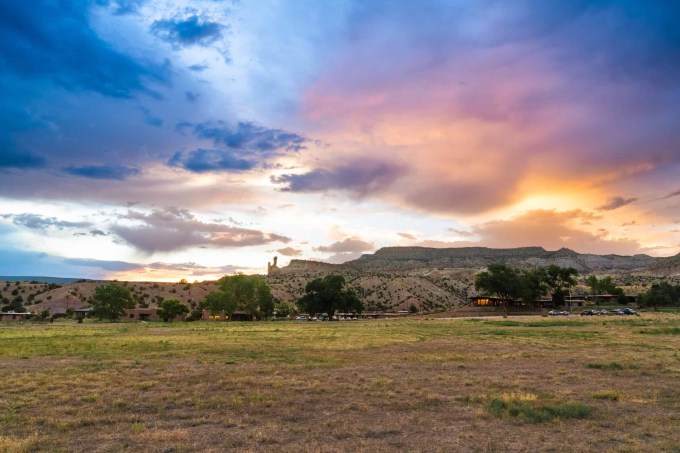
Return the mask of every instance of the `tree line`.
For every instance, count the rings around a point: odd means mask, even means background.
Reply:
[[[550,294],[551,299],[554,306],[564,305],[569,289],[577,284],[578,271],[571,267],[562,267],[555,265],[551,265],[547,268],[523,269],[515,269],[501,263],[496,263],[488,266],[486,271],[481,272],[475,276],[475,289],[489,295],[494,295],[502,299],[504,303],[506,315],[509,311],[510,301],[521,299],[526,304],[535,306],[537,301],[546,294]]]
[[[156,314],[165,321],[171,321],[184,314],[188,314],[187,321],[202,319],[204,310],[213,315],[225,315],[228,320],[232,319],[236,312],[241,312],[250,319],[256,320],[270,318],[276,308],[288,314],[295,308],[287,304],[276,304],[270,288],[263,277],[240,274],[221,278],[217,283],[218,289],[207,294],[203,301],[192,311],[178,299],[166,299],[159,303]],[[364,305],[354,292],[348,288],[344,277],[337,275],[330,275],[311,280],[305,287],[305,294],[296,301],[297,309],[312,314],[324,313],[331,319],[336,311],[359,312],[364,310]],[[136,306],[130,288],[113,282],[96,287],[92,300],[92,316],[102,320],[117,321],[125,313],[125,309],[131,309]]]

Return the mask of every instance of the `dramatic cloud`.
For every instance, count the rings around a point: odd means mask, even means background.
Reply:
[[[214,146],[223,149],[205,149],[201,148],[188,152],[176,151],[167,163],[171,166],[178,166],[195,173],[227,171],[241,171],[250,170],[259,165],[264,165],[268,159],[279,157],[305,148],[306,138],[296,134],[277,129],[267,129],[248,122],[239,122],[235,128],[230,127],[225,122],[206,122],[195,125],[187,122],[176,123],[175,129],[181,132],[192,130],[194,135],[199,139],[210,140]]]
[[[209,21],[196,15],[185,18],[176,18],[165,20],[161,20],[154,22],[151,28],[152,32],[161,38],[176,47],[182,47],[196,45],[204,47],[224,38],[224,32],[229,28],[218,23]]]
[[[643,252],[641,245],[633,239],[610,236],[606,229],[601,228],[594,232],[587,231],[583,226],[601,218],[593,214],[579,210],[561,211],[539,209],[530,211],[506,220],[493,220],[473,226],[470,232],[480,240],[450,241],[422,241],[416,245],[431,247],[464,247],[481,246],[493,248],[506,248],[540,246],[548,250],[555,250],[566,248],[582,253],[631,255]]]
[[[125,215],[120,216],[121,220],[133,221],[136,225],[115,224],[110,229],[125,241],[138,249],[149,253],[170,251],[202,246],[219,247],[243,247],[259,245],[275,242],[289,242],[290,238],[271,233],[266,233],[261,231],[224,225],[217,223],[206,223],[197,219],[188,210],[169,207],[161,210],[153,210],[150,214],[137,211],[130,211]]]
[[[632,198],[614,197],[609,199],[606,203],[596,208],[601,211],[608,211],[616,209],[632,203],[638,200],[637,198]]]
[[[302,254],[302,250],[297,249],[290,247],[284,247],[286,248],[277,249],[276,251],[280,254],[284,256],[295,257],[295,256],[299,256]]]
[[[217,122],[206,122],[195,125],[194,132],[197,137],[212,140],[216,146],[222,145],[232,149],[263,156],[271,156],[279,154],[285,151],[298,151],[305,148],[306,138],[297,134],[278,129],[270,129],[258,126],[250,122],[238,122],[235,128],[221,121]]]
[[[280,191],[301,192],[322,192],[334,190],[344,190],[360,196],[368,195],[386,190],[400,178],[407,173],[407,169],[403,166],[378,161],[364,160],[352,162],[348,165],[334,168],[329,170],[319,169],[303,174],[286,174],[271,178],[273,183],[283,185]]]
[[[132,0],[5,1],[0,4],[0,213],[35,213],[23,218],[0,217],[0,243],[30,250],[46,246],[54,256],[3,254],[0,265],[16,256],[18,269],[78,274],[150,279],[183,278],[183,272],[215,276],[234,269],[216,263],[228,262],[263,271],[274,250],[282,257],[304,251],[338,263],[380,247],[429,239],[461,245],[569,247],[580,251],[677,253],[678,187],[680,136],[680,5],[667,1],[537,2],[532,0],[395,2],[390,0],[267,2],[265,14],[259,2]],[[119,271],[67,264],[61,259],[81,250],[77,258],[136,264],[140,261],[167,261]],[[325,243],[333,226],[341,226],[374,244]],[[185,206],[189,211],[158,207]]]
[[[59,229],[70,228],[82,228],[90,226],[90,223],[86,222],[73,222],[61,220],[54,217],[47,217],[37,214],[24,213],[16,215],[10,214],[1,215],[5,218],[12,219],[14,224],[31,229],[36,229],[43,230],[52,227]]]
[[[94,179],[109,180],[125,180],[131,177],[139,176],[141,174],[141,170],[135,167],[121,166],[116,165],[112,166],[104,166],[88,165],[90,166],[72,167],[63,168],[63,171],[71,175]]]
[[[181,167],[192,172],[200,173],[214,171],[243,171],[252,169],[256,164],[249,160],[238,158],[233,152],[224,150],[204,149],[198,149],[188,153],[176,152],[168,162],[168,165]]]
[[[45,79],[68,90],[76,91],[87,90],[118,98],[130,98],[136,93],[156,94],[148,83],[167,81],[164,67],[141,62],[116,50],[108,43],[102,40],[90,26],[88,10],[79,2],[43,2],[35,0],[19,1],[1,2],[0,8],[0,72],[10,72],[22,77]]]

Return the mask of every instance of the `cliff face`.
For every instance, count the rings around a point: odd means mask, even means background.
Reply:
[[[674,261],[668,258],[656,258],[645,255],[628,256],[581,254],[568,249],[562,249],[552,252],[539,247],[526,247],[510,249],[494,249],[479,247],[436,249],[421,247],[387,247],[379,250],[371,255],[364,255],[360,259],[343,264],[347,267],[366,270],[373,269],[410,270],[424,268],[463,268],[480,270],[492,263],[502,262],[515,267],[544,267],[554,264],[561,266],[576,268],[579,272],[650,273],[665,266],[670,267]]]

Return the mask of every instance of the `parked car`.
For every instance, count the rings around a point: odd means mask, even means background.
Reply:
[[[551,316],[568,316],[570,313],[568,311],[552,310],[547,313]]]
[[[582,316],[592,316],[596,314],[596,310],[589,309],[589,310],[582,311],[580,314]]]
[[[630,308],[623,308],[622,311],[624,315],[636,315],[638,314],[637,311],[634,310]]]

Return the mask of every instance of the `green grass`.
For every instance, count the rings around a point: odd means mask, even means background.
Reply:
[[[591,363],[587,364],[587,368],[605,370],[622,370],[624,369],[623,365],[622,365],[617,362],[611,362],[607,363]]]
[[[680,327],[671,327],[669,328],[660,328],[640,330],[639,333],[649,335],[680,335]]]
[[[522,422],[531,423],[542,423],[550,421],[557,418],[562,419],[580,419],[587,418],[592,413],[592,408],[583,404],[575,402],[568,402],[554,403],[535,401],[519,398],[499,396],[490,397],[486,410],[497,417],[504,418],[512,418]]]
[[[595,399],[617,401],[621,399],[621,392],[614,390],[600,390],[595,392],[591,396]]]

